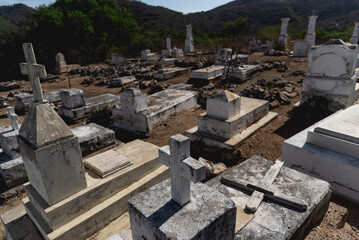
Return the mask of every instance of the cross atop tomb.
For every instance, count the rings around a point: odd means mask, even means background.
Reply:
[[[165,146],[159,149],[159,161],[163,164],[170,168],[171,174],[171,183],[172,199],[176,202],[181,206],[183,206],[190,201],[190,181],[195,183],[199,182],[205,178],[205,166],[198,161],[190,157],[190,140],[186,137],[180,134],[170,137],[170,145]]]
[[[23,47],[26,63],[20,63],[20,67],[22,75],[29,75],[29,78],[31,82],[35,101],[40,103],[43,102],[43,96],[39,78],[42,77],[46,77],[47,75],[44,65],[37,64],[33,48],[31,43],[25,43],[24,42]]]
[[[10,119],[13,130],[19,130],[18,117],[18,115],[17,115],[12,107],[7,107],[7,115],[9,118]]]

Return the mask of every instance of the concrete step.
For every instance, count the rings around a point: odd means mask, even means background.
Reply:
[[[127,212],[127,201],[132,197],[156,184],[161,182],[169,177],[169,169],[164,166],[160,166],[160,167],[116,194],[90,209],[84,213],[53,231],[36,210],[30,202],[28,198],[22,199],[28,215],[35,224],[45,239],[57,240],[62,239],[79,239],[77,240],[85,239],[99,231],[126,212]]]

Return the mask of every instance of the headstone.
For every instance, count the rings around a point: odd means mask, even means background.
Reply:
[[[183,57],[184,55],[183,50],[181,49],[177,49],[176,47],[174,48],[173,48],[171,52],[171,56],[172,58],[176,58]]]
[[[104,94],[85,99],[83,93],[82,89],[76,89],[63,89],[60,93],[62,104],[58,109],[59,116],[60,115],[70,119],[76,119],[81,118],[87,115],[92,111],[99,110],[108,106],[113,105],[120,105],[120,97],[112,94]]]
[[[190,157],[190,143],[188,139],[181,135],[175,135],[170,138],[170,146],[166,146],[159,149],[159,160],[163,163],[170,167],[171,175],[171,179],[155,186],[147,191],[136,196],[129,201],[129,210],[132,234],[133,240],[146,239],[152,240],[159,239],[233,239],[235,232],[235,207],[232,201],[223,197],[223,195],[216,192],[200,183],[196,184],[190,182],[199,182],[205,178],[205,166],[198,161]]]
[[[351,36],[350,43],[354,44],[358,44],[359,32],[359,22],[355,22],[354,24],[355,24],[353,31],[352,38]]]
[[[119,54],[113,53],[115,54],[111,54],[111,63],[114,65],[122,65],[126,63],[126,59],[125,58],[118,55]]]
[[[329,110],[332,111],[347,107],[353,104],[359,94],[358,88],[356,86],[356,78],[355,74],[356,70],[358,54],[358,46],[347,43],[337,39],[338,40],[331,40],[321,45],[312,47],[308,56],[308,64],[306,76],[304,79],[301,96],[301,104],[312,101],[314,97],[322,97],[328,100]]]
[[[316,21],[318,17],[319,16],[314,16],[309,16],[308,30],[306,36],[305,35],[305,40],[309,42],[308,43],[309,47],[311,47],[315,45],[316,34],[315,31],[316,25]]]
[[[210,97],[207,101],[207,106],[206,108],[208,117],[215,118],[221,120],[227,120],[231,118],[236,115],[240,114],[240,97],[237,95],[228,91],[222,91]]]
[[[58,72],[63,73],[61,72],[65,72],[68,70],[66,69],[67,65],[65,60],[65,56],[61,53],[57,53],[59,54],[56,54],[55,58],[56,62],[56,69],[54,69]]]
[[[45,66],[36,64],[34,52],[31,44],[25,43],[23,46],[27,64],[21,63],[21,69],[23,74],[28,74],[32,83],[35,98],[35,102],[31,107],[28,114],[19,131],[18,142],[28,176],[31,185],[44,200],[50,205],[54,204],[85,188],[86,184],[82,159],[77,137],[75,137],[69,128],[51,107],[49,104],[43,101],[40,82],[38,77],[46,75]]]
[[[287,35],[289,20],[290,22],[290,18],[281,18],[281,26],[280,35],[278,39],[278,46],[284,47],[288,42],[288,33]]]
[[[9,118],[11,122],[11,125],[14,131],[19,130],[18,117],[17,115],[12,107],[7,107],[7,115]]]
[[[133,133],[144,134],[152,130],[156,126],[164,121],[174,114],[197,107],[196,92],[190,91],[171,89],[167,89],[151,95],[147,97],[147,95],[143,94],[137,89],[127,89],[121,96],[121,107],[113,109],[112,113],[115,126]]]
[[[191,24],[187,24],[186,27],[186,35],[185,46],[185,50],[184,48],[185,53],[190,53],[194,51],[194,41],[192,35],[192,26]]]
[[[344,110],[339,111],[290,138],[283,143],[282,158],[287,166],[302,172],[309,174],[327,181],[332,185],[332,189],[334,193],[342,196],[354,202],[359,203],[359,133],[357,128],[357,124],[359,117],[359,106],[355,105]]]
[[[85,99],[83,91],[80,89],[70,89],[66,90],[62,90],[60,93],[61,102],[63,107],[65,107],[69,109],[71,109],[83,106],[86,104],[85,101]]]
[[[233,50],[230,48],[223,48],[218,51],[217,54],[215,62],[215,65],[223,65],[223,66],[227,65],[230,61],[237,60],[236,63],[237,64],[248,62],[248,55],[240,54],[233,53]]]

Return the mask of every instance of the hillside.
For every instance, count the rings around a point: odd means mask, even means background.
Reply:
[[[240,17],[246,17],[252,26],[275,25],[280,24],[280,17],[291,17],[291,23],[302,29],[306,28],[307,22],[307,16],[311,15],[314,9],[319,16],[317,27],[336,26],[343,26],[352,25],[354,21],[358,21],[359,11],[359,0],[261,0],[236,0],[223,5],[209,11],[189,14],[185,15],[181,13],[162,7],[148,5],[139,1],[117,0],[118,5],[121,7],[125,6],[129,8],[135,18],[143,29],[173,28],[177,30],[183,30],[186,23],[191,22],[195,29],[199,29],[203,32],[216,32],[220,31],[223,22],[235,20]],[[31,13],[35,10],[23,4],[17,4],[10,6],[4,6],[0,7],[0,14],[5,20],[26,19],[31,18]]]
[[[0,9],[0,15],[4,20],[9,21],[15,21],[25,19],[30,19],[31,17],[31,13],[35,11],[33,8],[29,7],[24,4],[13,4],[15,5],[7,6],[1,6]]]
[[[265,0],[237,0],[233,1],[209,11],[189,14],[185,15],[162,7],[156,7],[148,5],[138,1],[131,1],[117,0],[120,6],[128,5],[135,17],[142,27],[156,29],[166,27],[174,28],[180,31],[187,22],[191,22],[195,29],[200,29],[204,32],[211,32],[220,31],[223,22],[232,21],[240,17],[244,17],[248,18],[249,23],[255,26],[272,25],[280,24],[280,17],[291,17],[291,23],[303,29],[307,26],[307,17],[313,13],[314,9],[319,16],[318,23],[318,27],[333,26],[344,26],[351,25],[356,21],[359,14],[359,0]]]

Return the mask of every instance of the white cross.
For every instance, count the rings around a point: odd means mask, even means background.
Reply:
[[[159,149],[159,161],[163,164],[170,168],[171,174],[171,185],[172,199],[176,202],[181,206],[183,206],[190,201],[190,181],[196,183],[206,178],[205,177],[206,170],[204,165],[198,161],[190,157],[190,142],[188,138],[180,134],[170,137],[170,146],[164,146]]]
[[[18,117],[18,115],[17,115],[12,107],[7,107],[7,115],[10,119],[11,121],[11,124],[14,131],[19,130]]]
[[[26,63],[20,63],[20,67],[22,75],[29,75],[29,78],[31,82],[35,100],[35,102],[43,102],[43,96],[39,77],[47,77],[46,70],[44,66],[44,65],[37,64],[33,48],[31,43],[25,43],[24,42],[23,47]]]

